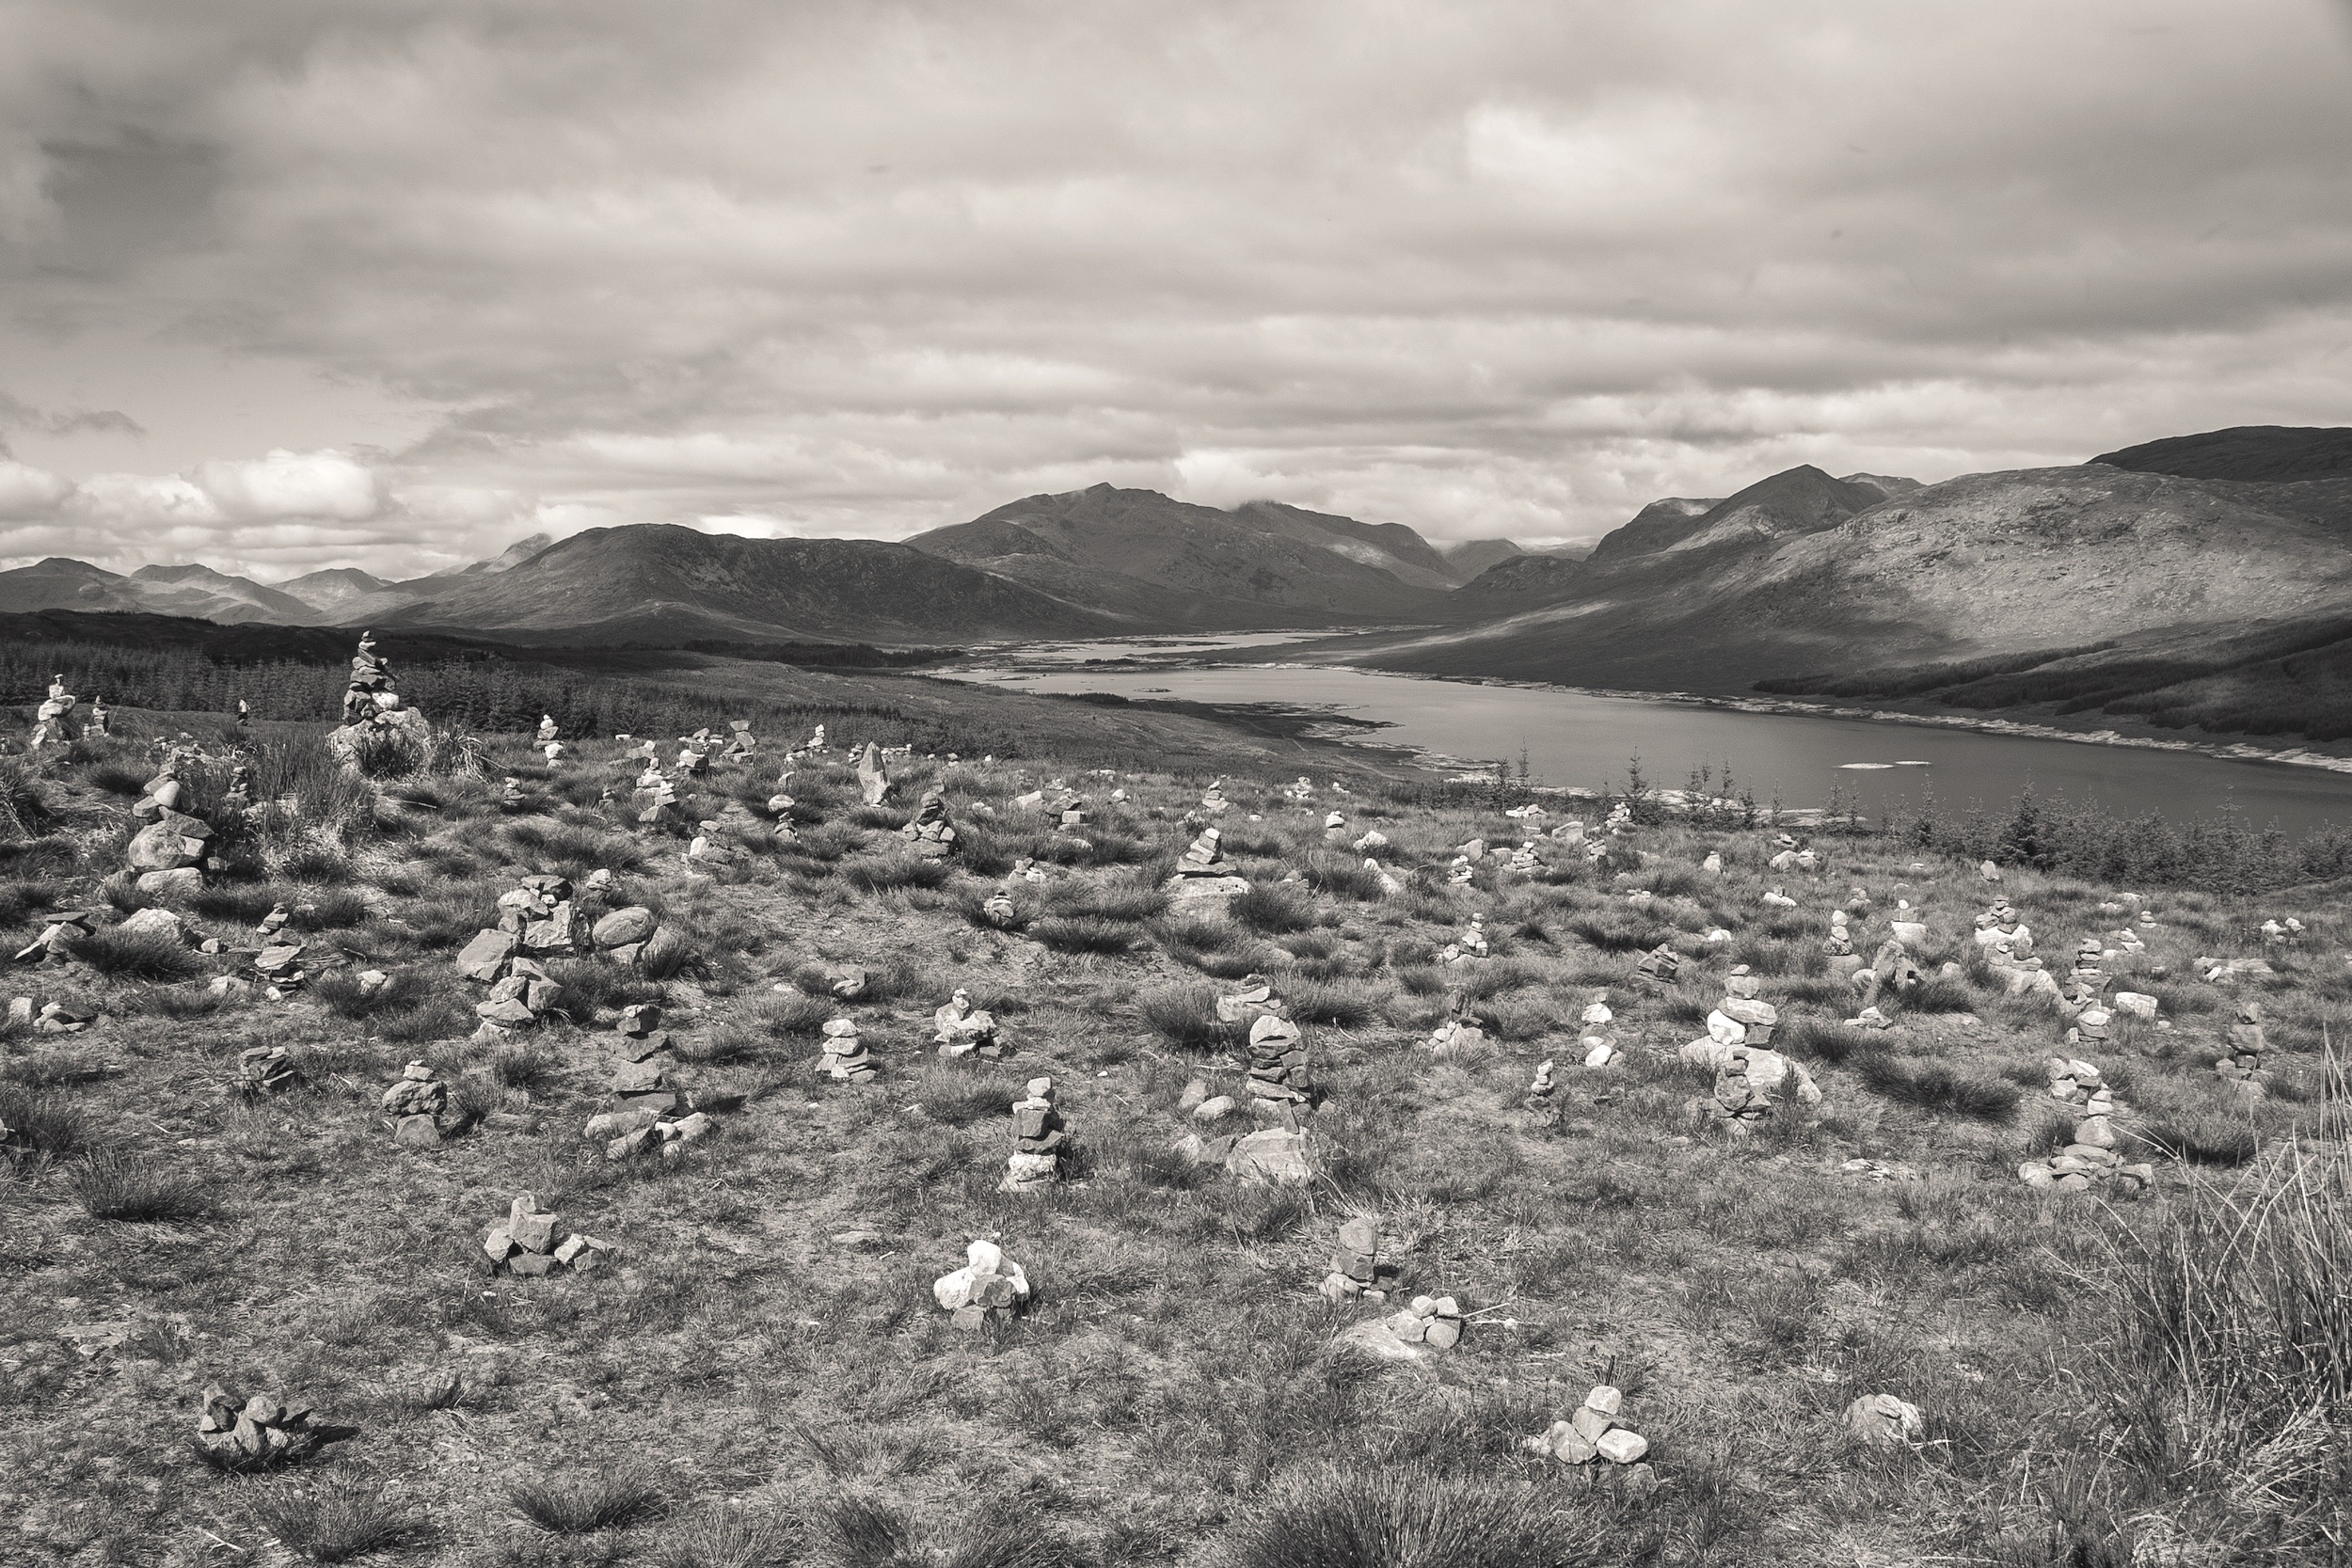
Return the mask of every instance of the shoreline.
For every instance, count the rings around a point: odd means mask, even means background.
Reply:
[[[2206,756],[2217,760],[2315,768],[2332,773],[2352,774],[2352,756],[2336,756],[2301,747],[2269,748],[2244,741],[2200,741],[2125,734],[2118,729],[2079,730],[2033,721],[1961,714],[1942,715],[1809,702],[1790,697],[1756,697],[1605,688],[1496,676],[1460,675],[1320,661],[1189,658],[1117,660],[1125,669],[1252,669],[1340,670],[1353,673],[1613,699],[1656,702],[1759,715],[1834,719]],[[1008,666],[1043,673],[1077,671],[1111,660],[1075,662],[1007,660]],[[1450,764],[1458,760],[1431,754],[1431,760]]]

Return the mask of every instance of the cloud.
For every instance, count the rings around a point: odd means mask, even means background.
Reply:
[[[1015,495],[1111,480],[1225,502],[1259,493],[1456,537],[1590,537],[1660,494],[1723,494],[1789,462],[1920,476],[2077,460],[2129,441],[2224,424],[2340,422],[2352,348],[2352,196],[2338,153],[2352,133],[2341,16],[2299,0],[1870,5],[1400,0],[1377,14],[1332,0],[1057,8],[925,0],[886,8],[603,0],[309,8],[264,0],[34,0],[0,68],[0,277],[15,310],[0,330],[71,341],[108,327],[300,366],[437,409],[422,440],[381,440],[261,436],[145,491],[116,476],[47,504],[108,549],[179,547],[289,569],[341,550],[378,570],[490,553],[522,532],[644,519],[762,531],[895,535],[971,516]],[[23,385],[41,408],[122,402],[156,429],[208,428],[210,388],[140,377],[134,345],[117,395]]]
[[[302,453],[278,450],[258,460],[205,463],[197,472],[196,482],[225,515],[246,521],[301,517],[356,522],[377,516],[385,508],[387,496],[374,471],[342,452],[329,451]]]
[[[29,519],[51,515],[74,490],[73,484],[58,476],[15,461],[0,458],[0,519]]]

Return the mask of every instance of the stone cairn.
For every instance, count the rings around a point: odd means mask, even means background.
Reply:
[[[2049,1091],[2052,1099],[2078,1115],[2072,1142],[2047,1160],[2021,1163],[2018,1176],[2028,1187],[2075,1192],[2100,1187],[2129,1194],[2153,1186],[2153,1164],[2125,1164],[2117,1150],[2119,1139],[2113,1123],[2119,1108],[2096,1064],[2077,1058],[2052,1057],[2049,1062]]]
[[[1474,879],[1476,863],[1485,858],[1486,850],[1486,841],[1481,838],[1475,838],[1456,847],[1456,855],[1449,866],[1448,877],[1449,882],[1457,885],[1469,884]]]
[[[767,800],[766,809],[788,833],[788,814],[797,802],[788,791],[795,770],[788,767],[780,772],[774,781],[775,793]]]
[[[1514,849],[1508,869],[1515,875],[1529,876],[1539,874],[1545,867],[1538,851],[1538,839],[1527,838]]]
[[[677,805],[678,799],[675,784],[664,772],[656,758],[648,757],[633,786],[632,802],[637,807],[636,819],[642,827],[654,828],[662,825]]]
[[[671,1053],[672,1036],[660,1027],[661,1010],[654,1004],[636,1004],[622,1008],[615,1026],[617,1063],[607,1084],[612,1108],[592,1118],[585,1129],[588,1137],[605,1139],[607,1160],[620,1161],[659,1148],[663,1157],[675,1159],[715,1129],[716,1123],[707,1112],[691,1108],[690,1099],[676,1088],[672,1077],[678,1064]]]
[[[1616,1386],[1596,1386],[1570,1418],[1556,1421],[1544,1433],[1524,1440],[1529,1452],[1552,1456],[1565,1465],[1582,1465],[1601,1459],[1617,1465],[1632,1465],[1645,1454],[1649,1445],[1644,1436],[1616,1424],[1624,1398]]]
[[[1210,816],[1222,816],[1229,807],[1223,793],[1224,779],[1220,777],[1213,782],[1204,792],[1200,800],[1200,809]]]
[[[1863,960],[1856,955],[1847,911],[1843,909],[1835,909],[1830,914],[1831,929],[1822,943],[1822,950],[1828,960],[1828,971],[1835,975],[1851,983],[1855,973],[1863,967]]]
[[[707,775],[710,768],[710,753],[717,744],[716,738],[706,725],[690,735],[678,737],[681,748],[674,761],[679,775],[690,778],[700,778]]]
[[[1340,1224],[1328,1272],[1319,1287],[1320,1294],[1336,1303],[1360,1299],[1382,1305],[1396,1287],[1397,1269],[1379,1263],[1380,1232],[1376,1217],[1358,1215]]]
[[[147,783],[133,808],[134,817],[144,824],[131,838],[124,853],[139,892],[157,896],[191,893],[199,889],[214,847],[214,829],[204,820],[181,810],[185,791],[178,773],[180,758],[176,752],[167,757],[157,775]]]
[[[2265,945],[2283,946],[2299,941],[2306,931],[2305,926],[2298,918],[2290,916],[2282,921],[2275,918],[2265,920],[2259,929]]]
[[[539,1210],[535,1196],[527,1191],[513,1199],[507,1220],[489,1228],[482,1246],[493,1271],[501,1268],[514,1275],[528,1277],[544,1276],[564,1269],[585,1272],[600,1266],[612,1251],[611,1244],[581,1233],[564,1233],[560,1215]]]
[[[253,1046],[242,1051],[229,1088],[232,1096],[248,1100],[257,1099],[294,1087],[300,1080],[287,1048],[280,1046]]]
[[[425,749],[421,720],[414,711],[405,707],[394,687],[389,662],[376,654],[372,634],[363,631],[351,663],[351,673],[342,701],[341,727],[327,735],[328,748],[341,763],[357,763],[364,736],[398,737],[409,748],[412,762],[421,762]]]
[[[1702,862],[1700,867],[1701,872],[1708,875],[1720,875],[1724,868],[1724,862],[1720,851],[1710,850]]]
[[[1386,835],[1375,829],[1371,829],[1351,842],[1350,847],[1357,854],[1362,855],[1373,849],[1387,847],[1391,842]]]
[[[1327,841],[1344,841],[1347,836],[1347,825],[1345,817],[1338,811],[1327,812],[1323,822],[1324,835]]]
[[[1248,883],[1223,862],[1219,829],[1204,827],[1180,857],[1168,887],[1178,909],[1207,914],[1225,914],[1232,898],[1248,891]]]
[[[1608,1004],[1609,993],[1603,990],[1583,1008],[1580,1018],[1581,1035],[1579,1043],[1583,1052],[1583,1063],[1589,1069],[1607,1068],[1618,1055],[1614,1041],[1604,1032],[1613,1021],[1613,1014]]]
[[[544,958],[573,954],[580,948],[580,920],[567,879],[552,875],[532,875],[497,900],[498,925],[480,931],[458,955],[457,965],[465,977],[490,984],[489,996],[474,1009],[480,1022],[473,1037],[479,1043],[498,1043],[515,1031],[532,1026],[555,1002],[561,990],[544,968]]]
[[[27,945],[13,955],[17,962],[34,962],[51,967],[61,967],[72,961],[74,943],[93,933],[96,927],[95,917],[87,911],[64,911],[41,916],[42,929]]]
[[[1273,1012],[1261,1012],[1249,1025],[1248,1048],[1250,1061],[1244,1088],[1251,1100],[1278,1111],[1288,1122],[1300,1111],[1311,1109],[1310,1054],[1298,1023]]]
[[[94,1015],[72,1011],[55,1001],[44,1002],[36,1013],[31,997],[20,996],[10,1000],[8,1015],[10,1023],[42,1034],[75,1034],[87,1029],[94,1020]]]
[[[914,854],[925,859],[942,859],[953,853],[958,834],[948,817],[943,795],[939,789],[933,788],[924,792],[913,820],[898,830]]]
[[[1286,1006],[1275,993],[1267,976],[1252,973],[1242,979],[1237,991],[1221,995],[1216,999],[1216,1009],[1220,1022],[1235,1025],[1253,1025],[1260,1017],[1282,1017]]]
[[[2095,1051],[2106,1047],[2114,1015],[2099,990],[2088,985],[2078,985],[2074,994],[2061,1005],[2069,1022],[2064,1038],[2067,1046]]]
[[[221,1469],[243,1471],[267,1468],[306,1458],[337,1434],[311,1425],[310,1410],[290,1408],[284,1402],[258,1393],[241,1401],[215,1383],[204,1390],[194,1443],[207,1462]]]
[[[960,988],[932,1016],[938,1055],[952,1058],[975,1054],[989,1060],[1001,1059],[1006,1053],[999,1037],[996,1022],[988,1010],[976,1006],[967,990]]]
[[[1672,987],[1677,980],[1682,958],[1669,941],[1661,944],[1644,956],[1636,967],[1636,974],[1641,983],[1653,991],[1662,991]]]
[[[2227,1038],[2227,1054],[2215,1062],[2216,1074],[2258,1094],[2264,1089],[2260,1075],[2266,1044],[2261,1004],[2249,997],[2238,1002]]]
[[[878,745],[869,740],[861,753],[856,766],[856,775],[860,787],[862,803],[868,807],[880,806],[887,800],[893,784],[883,768]]]
[[[1480,1021],[1468,998],[1455,995],[1448,1015],[1435,1027],[1429,1040],[1429,1049],[1438,1055],[1463,1055],[1481,1051],[1487,1042]]]
[[[1440,952],[1440,960],[1450,965],[1487,958],[1490,952],[1482,913],[1473,913],[1468,927]]]
[[[824,1023],[818,1070],[836,1083],[868,1083],[879,1079],[879,1069],[862,1040],[856,1021],[844,1017],[837,1017]]]
[[[727,743],[722,754],[722,760],[729,764],[748,766],[756,754],[757,743],[752,733],[749,720],[730,720],[728,725]]]
[[[79,700],[65,689],[64,677],[61,673],[56,675],[49,687],[45,698],[37,710],[36,723],[28,736],[28,748],[37,752],[54,738],[65,738],[67,720]]]
[[[1725,976],[1725,995],[1708,1018],[1708,1037],[1691,1043],[1681,1052],[1684,1061],[1715,1069],[1712,1097],[1692,1102],[1700,1114],[1742,1132],[1763,1118],[1785,1089],[1805,1103],[1819,1103],[1821,1093],[1804,1066],[1769,1048],[1777,1024],[1777,1009],[1757,998],[1758,981],[1743,964]]]
[[[1554,1102],[1558,1085],[1553,1076],[1554,1060],[1548,1058],[1539,1064],[1521,1101],[1521,1109],[1541,1116],[1549,1115],[1555,1109]]]
[[[933,1295],[939,1307],[952,1314],[951,1322],[957,1329],[975,1333],[987,1326],[1007,1324],[1029,1301],[1032,1290],[1021,1265],[1009,1259],[993,1243],[977,1239],[968,1246],[966,1265],[934,1281]]]
[[[1046,1076],[1028,1081],[1024,1098],[1011,1106],[1017,1148],[1008,1158],[1008,1170],[998,1190],[1012,1193],[1031,1193],[1048,1188],[1062,1180],[1061,1160],[1068,1142],[1068,1126],[1055,1106],[1053,1080]]]
[[[1454,1296],[1432,1297],[1424,1295],[1415,1297],[1406,1307],[1382,1321],[1380,1324],[1395,1340],[1406,1346],[1419,1346],[1430,1350],[1449,1350],[1459,1342],[1464,1329],[1464,1318]]]
[[[394,1142],[402,1147],[429,1147],[439,1143],[446,1133],[442,1122],[448,1107],[448,1090],[428,1063],[417,1059],[406,1064],[400,1078],[382,1093],[382,1111],[394,1121]]]
[[[549,763],[556,761],[562,754],[560,727],[550,714],[543,714],[536,732],[536,742]]]
[[[1607,832],[1612,836],[1627,836],[1635,831],[1632,809],[1629,801],[1619,800],[1612,809],[1606,822]]]
[[[1768,907],[1782,909],[1793,909],[1797,907],[1797,900],[1787,893],[1784,886],[1775,883],[1762,895],[1761,902]]]

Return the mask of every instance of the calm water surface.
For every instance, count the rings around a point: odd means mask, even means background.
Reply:
[[[2300,832],[2327,824],[2352,826],[2352,775],[2296,766],[1861,721],[1736,712],[1676,703],[1430,680],[1346,670],[1232,665],[1177,669],[1051,667],[1055,660],[1127,655],[1212,657],[1216,640],[1159,640],[1152,645],[1091,643],[1022,649],[1023,670],[1007,666],[944,673],[1026,690],[1319,707],[1391,725],[1364,738],[1480,762],[1525,757],[1537,782],[1562,786],[1620,784],[1635,753],[1652,783],[1678,787],[1695,767],[1730,772],[1761,801],[1805,807],[1827,804],[1834,789],[1867,812],[1918,804],[1929,791],[1945,810],[2006,805],[2024,787],[2128,816],[2158,811],[2176,819],[2234,812],[2257,824]],[[1283,640],[1265,633],[1249,640],[1260,645]]]

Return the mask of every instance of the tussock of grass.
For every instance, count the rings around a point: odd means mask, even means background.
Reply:
[[[1074,916],[1054,916],[1037,921],[1028,933],[1041,944],[1057,952],[1109,955],[1126,953],[1143,938],[1142,927],[1130,922],[1092,914]]]
[[[1143,992],[1136,1001],[1143,1022],[1172,1044],[1184,1049],[1200,1051],[1228,1048],[1239,1043],[1243,1034],[1238,1027],[1222,1022],[1216,1013],[1216,990],[1205,984],[1162,988]]]
[[[1581,1568],[1594,1561],[1602,1537],[1600,1511],[1566,1509],[1537,1489],[1476,1477],[1366,1466],[1312,1465],[1288,1474],[1218,1546],[1218,1568]]]
[[[421,1515],[379,1479],[355,1471],[337,1468],[316,1477],[288,1478],[252,1483],[246,1497],[247,1509],[256,1522],[296,1556],[319,1562],[341,1563],[373,1551],[410,1544],[427,1534]]]
[[[126,932],[116,927],[101,927],[72,943],[72,956],[110,978],[168,983],[188,980],[201,973],[204,966],[200,957],[182,941],[167,933],[148,931]]]
[[[1867,1085],[1886,1098],[1930,1111],[1964,1116],[1994,1122],[2006,1122],[2015,1117],[2022,1092],[2017,1085],[1991,1075],[1956,1069],[1942,1062],[1907,1060],[1882,1050],[1868,1050],[1850,1057],[1849,1064]]]
[[[580,1535],[642,1522],[659,1514],[663,1505],[663,1492],[649,1473],[627,1467],[560,1475],[541,1473],[510,1481],[505,1492],[508,1504],[519,1519],[549,1534]]]
[[[1280,888],[1263,884],[1254,886],[1233,899],[1230,911],[1232,920],[1243,927],[1264,935],[1307,931],[1316,923],[1312,908]]]
[[[196,1178],[168,1169],[127,1150],[107,1150],[89,1155],[69,1179],[69,1189],[90,1218],[126,1223],[160,1223],[199,1219],[211,1213],[213,1205],[201,1183]]]
[[[1378,875],[1365,866],[1359,858],[1326,852],[1310,854],[1301,869],[1302,879],[1315,893],[1362,902],[1375,902],[1383,896]]]
[[[954,873],[944,861],[920,859],[910,855],[874,855],[844,860],[835,869],[835,874],[863,893],[875,894],[904,888],[936,889],[946,884]]]
[[[12,1139],[39,1158],[59,1162],[82,1153],[91,1146],[87,1117],[64,1095],[14,1083],[0,1083],[0,1126],[9,1128]]]

